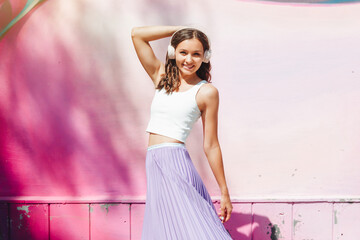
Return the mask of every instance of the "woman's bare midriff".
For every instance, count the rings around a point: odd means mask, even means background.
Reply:
[[[169,143],[167,142],[174,143],[184,143],[182,142],[177,140],[169,137],[153,133],[149,133],[149,141],[148,146],[150,146],[163,143]]]

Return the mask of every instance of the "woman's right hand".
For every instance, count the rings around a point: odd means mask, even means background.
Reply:
[[[233,209],[229,194],[230,193],[226,193],[221,195],[220,208],[220,213],[218,213],[219,217],[222,222],[222,223],[227,222],[230,218],[232,210]]]

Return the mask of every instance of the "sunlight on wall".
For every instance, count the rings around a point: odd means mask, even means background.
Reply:
[[[0,145],[0,186],[0,199],[34,199],[46,201],[50,199],[144,200],[146,191],[145,156],[148,135],[144,132],[150,115],[150,106],[154,91],[152,84],[137,59],[130,38],[131,27],[143,25],[188,25],[200,27],[210,36],[213,52],[213,83],[220,91],[219,136],[230,193],[234,199],[251,198],[330,198],[359,197],[360,167],[358,163],[359,149],[360,113],[358,107],[360,100],[359,64],[360,56],[359,4],[290,3],[231,1],[163,1],[97,1],[93,0],[61,1],[57,0],[47,1],[30,11],[39,1],[2,1],[0,27],[3,37],[0,41]],[[202,130],[200,120],[187,140],[188,149],[199,172],[212,196],[219,196],[219,191],[202,149]],[[151,43],[158,57],[164,61],[168,38]]]

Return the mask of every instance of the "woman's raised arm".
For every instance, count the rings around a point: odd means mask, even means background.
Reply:
[[[134,46],[138,57],[141,63],[145,70],[152,80],[155,87],[160,79],[160,75],[164,72],[164,65],[155,55],[149,43],[151,41],[171,36],[173,33],[183,27],[177,26],[147,26],[143,27],[134,27],[132,30],[131,35]]]

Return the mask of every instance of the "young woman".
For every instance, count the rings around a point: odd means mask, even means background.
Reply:
[[[146,130],[149,134],[149,141],[146,158],[146,167],[147,187],[145,213],[143,223],[142,240],[148,239],[165,240],[209,240],[232,239],[222,224],[230,219],[232,207],[224,173],[221,151],[217,134],[219,95],[218,91],[210,82],[211,77],[210,73],[211,67],[209,60],[211,55],[209,41],[206,35],[197,29],[174,26],[149,26],[132,28],[132,39],[138,57],[143,67],[154,83],[155,95],[151,105],[151,114],[149,123]],[[220,211],[217,213],[207,190],[193,164],[185,145],[185,141],[194,124],[201,116],[203,127],[203,148],[221,191]],[[172,36],[164,64],[156,57],[149,43],[151,41]]]

